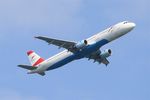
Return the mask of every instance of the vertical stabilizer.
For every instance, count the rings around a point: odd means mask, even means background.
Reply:
[[[27,52],[28,57],[30,62],[32,66],[36,66],[44,61],[44,59],[39,56],[39,55],[34,52],[34,51],[31,50]]]

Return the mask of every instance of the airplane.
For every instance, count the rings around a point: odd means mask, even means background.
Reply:
[[[135,23],[127,21],[123,21],[112,26],[97,34],[92,36],[92,37],[86,39],[78,42],[61,40],[47,37],[43,36],[37,36],[34,38],[42,40],[48,43],[48,44],[52,44],[57,46],[60,48],[65,48],[65,50],[53,56],[46,60],[45,60],[42,58],[37,54],[34,51],[30,50],[27,53],[31,65],[17,65],[20,67],[29,70],[28,73],[29,74],[37,73],[38,74],[44,76],[46,71],[52,70],[60,67],[72,61],[77,60],[83,58],[88,58],[88,60],[94,59],[94,62],[98,62],[100,64],[102,63],[106,65],[106,67],[109,63],[110,62],[106,59],[111,56],[112,52],[111,49],[107,49],[102,52],[101,52],[100,48],[106,44],[124,35],[132,30],[136,25]]]

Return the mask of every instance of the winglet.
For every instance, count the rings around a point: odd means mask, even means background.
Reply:
[[[34,52],[34,51],[31,50],[27,52],[27,54],[28,56]]]
[[[34,36],[34,38],[38,38],[38,36]]]
[[[40,39],[42,36],[34,36],[34,38]]]

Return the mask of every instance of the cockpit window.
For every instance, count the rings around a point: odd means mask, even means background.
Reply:
[[[129,22],[126,21],[124,22],[123,23],[123,24],[127,24]]]
[[[113,30],[113,26],[109,28],[108,32],[112,32]]]

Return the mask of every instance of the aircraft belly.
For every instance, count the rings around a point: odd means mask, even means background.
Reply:
[[[64,54],[59,55],[56,57],[50,60],[47,65],[49,65],[47,69],[48,70],[50,70],[55,69],[64,65],[74,60],[75,60],[76,57],[75,56],[73,53],[67,51],[63,53]]]

